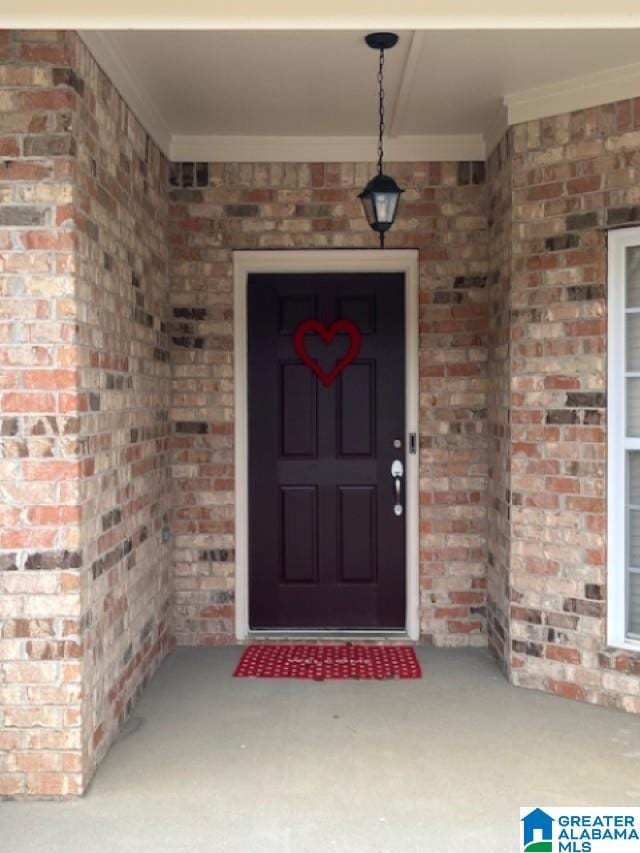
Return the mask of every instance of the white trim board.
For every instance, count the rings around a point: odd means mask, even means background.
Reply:
[[[629,451],[640,450],[640,438],[628,436],[626,425],[626,259],[626,248],[635,246],[640,247],[640,227],[608,231],[608,360],[607,419],[608,423],[607,472],[607,643],[613,647],[640,651],[640,641],[628,636],[628,544],[629,532],[627,490],[627,456]]]
[[[170,158],[175,161],[228,162],[370,162],[373,166],[376,154],[374,136],[318,136],[308,137],[286,136],[215,136],[197,135],[191,136],[173,135],[170,147]],[[485,159],[485,144],[481,134],[453,135],[397,136],[385,140],[385,158],[387,162],[468,161]]]
[[[352,272],[401,273],[405,278],[406,432],[418,434],[419,400],[418,337],[418,301],[419,279],[417,250],[294,250],[290,251],[236,251],[233,256],[234,317],[235,511],[235,545],[236,559],[235,590],[235,627],[237,640],[244,641],[250,634],[249,627],[248,417],[247,330],[247,280],[250,273],[335,273]],[[406,605],[406,632],[410,640],[417,641],[419,636],[419,453],[406,453]]]
[[[506,94],[503,99],[507,110],[507,123],[511,125],[631,98],[640,95],[640,62],[629,65],[607,69],[539,87]]]
[[[398,137],[398,130],[401,126],[408,107],[408,103],[420,58],[422,53],[425,33],[423,30],[416,30],[410,36],[410,42],[401,74],[400,82],[394,100],[388,134],[390,138]]]
[[[317,28],[359,30],[423,28],[430,29],[597,28],[640,27],[640,17],[637,0],[611,0],[605,5],[599,0],[583,0],[579,3],[560,3],[556,0],[486,0],[479,4],[477,0],[432,0],[427,4],[418,0],[395,0],[393,4],[377,1],[365,4],[358,0],[307,0],[303,3],[286,0],[237,0],[233,3],[213,3],[209,0],[194,0],[181,4],[166,0],[113,0],[108,4],[88,3],[84,0],[68,0],[63,4],[44,3],[40,0],[24,0],[16,4],[6,4],[0,19],[4,27],[51,29],[80,27],[158,29],[302,29]]]

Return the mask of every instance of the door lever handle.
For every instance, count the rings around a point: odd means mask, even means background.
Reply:
[[[404,467],[401,460],[394,460],[391,466],[391,475],[394,480],[395,496],[395,502],[393,510],[396,516],[401,516],[403,513],[403,507],[401,501],[401,481],[404,474]]]
[[[396,459],[392,462],[391,469],[391,473],[392,477],[397,478],[402,478],[404,474],[404,468],[403,464],[401,460]]]

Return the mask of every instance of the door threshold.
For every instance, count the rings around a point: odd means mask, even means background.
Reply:
[[[295,629],[280,630],[256,629],[248,631],[247,640],[265,640],[269,639],[280,640],[321,640],[330,641],[384,640],[392,642],[413,642],[405,629],[389,630],[317,630]]]

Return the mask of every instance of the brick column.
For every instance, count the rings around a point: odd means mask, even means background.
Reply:
[[[72,206],[74,141],[71,130],[74,95],[70,82],[68,42],[64,33],[1,33],[0,38],[0,213],[0,341],[2,360],[0,379],[0,430],[3,450],[0,475],[0,795],[75,795],[82,787],[81,681],[80,516],[77,485],[83,466],[79,453],[80,422],[77,415],[78,359],[73,268],[76,243]]]
[[[640,655],[607,648],[606,639],[606,298],[606,229],[639,222],[636,165],[640,156],[640,98],[522,124],[512,129],[511,182],[512,199],[510,400],[511,412],[510,642],[511,646],[510,672],[513,683],[640,713]]]
[[[137,698],[172,645],[170,606],[171,586],[170,511],[173,503],[168,464],[170,385],[169,345],[166,318],[169,303],[166,238],[168,163],[79,38],[71,36],[74,83],[78,93],[74,130],[77,149],[74,214],[77,231],[75,312],[79,344],[79,416],[81,420],[83,475],[77,486],[82,512],[81,534],[83,555],[82,590],[84,612],[83,719],[85,773],[89,778],[135,705]]]
[[[168,450],[170,373],[165,316],[168,299],[166,256],[167,163],[75,33],[0,33],[0,327],[0,431],[3,451],[0,467],[0,796],[62,796],[80,793],[171,644]]]
[[[488,176],[490,197],[489,228],[489,349],[488,371],[489,383],[488,406],[489,456],[489,479],[487,499],[488,526],[487,603],[487,629],[489,646],[504,672],[508,671],[510,664],[510,601],[511,497],[511,437],[510,428],[511,406],[510,391],[511,371],[510,348],[511,320],[511,237],[512,215],[511,170],[511,134],[507,133],[490,157],[488,163]]]

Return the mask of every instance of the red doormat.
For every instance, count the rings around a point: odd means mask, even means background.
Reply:
[[[328,645],[306,644],[287,645],[253,644],[245,650],[234,673],[234,677],[311,679],[318,681],[333,679],[379,680],[394,679],[416,679],[421,677],[421,669],[413,647],[396,645]]]

